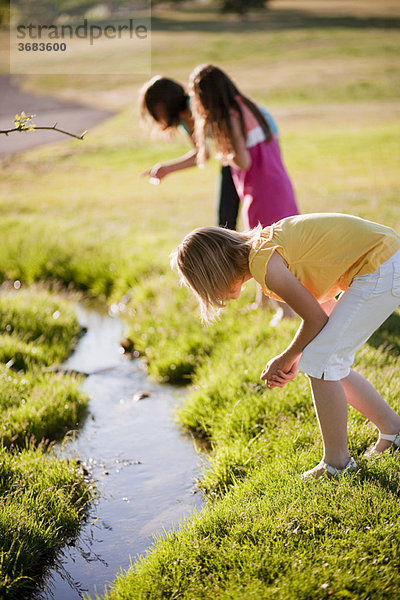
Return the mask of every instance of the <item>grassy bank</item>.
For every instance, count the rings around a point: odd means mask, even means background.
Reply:
[[[192,384],[190,399],[177,415],[180,423],[205,442],[211,450],[199,485],[209,497],[208,507],[180,530],[157,542],[153,552],[116,581],[106,599],[211,598],[301,598],[392,598],[399,594],[399,465],[395,455],[367,463],[361,455],[377,436],[372,427],[351,410],[349,428],[352,453],[359,459],[360,471],[340,483],[328,481],[307,485],[298,480],[298,473],[314,465],[321,455],[321,445],[306,379],[301,375],[284,390],[266,390],[258,381],[265,362],[286,345],[297,325],[287,322],[279,331],[269,326],[269,313],[241,311],[255,296],[251,283],[239,302],[231,304],[219,321],[206,330],[201,326],[196,304],[169,269],[168,255],[186,232],[199,225],[214,222],[214,197],[218,165],[212,160],[204,171],[194,170],[169,177],[156,188],[138,177],[144,168],[188,149],[184,138],[151,140],[137,125],[137,115],[131,104],[141,82],[128,79],[27,78],[23,85],[69,97],[79,97],[84,101],[125,107],[118,116],[89,133],[85,142],[67,142],[39,149],[4,162],[0,183],[2,211],[0,261],[1,277],[26,283],[56,280],[109,302],[123,302],[135,347],[147,360],[150,373],[159,380]],[[390,225],[400,231],[398,164],[399,160],[398,65],[398,8],[388,1],[380,5],[364,0],[350,9],[347,2],[319,3],[271,2],[272,12],[240,24],[231,18],[222,23],[207,12],[174,13],[159,9],[155,14],[153,37],[153,72],[163,72],[184,81],[194,65],[210,59],[228,70],[244,90],[269,107],[280,125],[283,154],[303,212],[334,210],[351,213]],[[376,385],[394,408],[400,409],[399,387],[400,315],[397,311],[357,355],[357,368]],[[35,431],[35,418],[18,415],[22,399],[10,406],[10,431],[4,434],[5,444],[33,435],[38,439],[48,434]],[[21,368],[38,362],[39,341],[22,335],[23,348]],[[21,373],[3,396],[8,398],[30,379]],[[42,373],[43,385],[57,386],[57,376]],[[4,362],[18,355],[13,345],[12,356],[5,343]],[[49,362],[61,360],[47,349],[42,352]],[[26,504],[29,515],[37,514]],[[32,431],[21,426],[32,423]]]
[[[31,598],[44,576],[45,569],[53,565],[58,553],[64,545],[74,539],[84,516],[86,507],[92,494],[74,462],[67,463],[53,456],[42,448],[31,446],[17,453],[3,447],[0,449],[1,465],[0,490],[2,500],[0,509],[1,565],[0,594],[3,598],[19,600]]]
[[[398,466],[392,458],[386,458],[380,466],[373,465],[339,485],[327,481],[308,487],[297,480],[295,469],[305,457],[296,452],[297,461],[286,472],[287,462],[278,457],[261,466],[241,484],[236,484],[216,503],[193,518],[182,533],[170,533],[162,544],[158,544],[150,556],[117,580],[112,590],[105,598],[119,599],[172,598],[186,599],[217,598],[283,599],[336,598],[361,598],[376,597],[390,599],[396,596],[399,585],[396,523],[398,519]]]
[[[78,391],[79,379],[46,371],[49,366],[62,362],[71,351],[80,332],[71,303],[43,290],[27,289],[8,289],[3,286],[0,303],[0,408],[2,425],[0,432],[0,540],[0,595],[6,599],[29,598],[43,577],[44,569],[52,564],[60,548],[77,533],[92,493],[74,461],[67,462],[56,457],[51,450],[51,442],[63,438],[67,431],[77,428],[86,415],[87,399]]]

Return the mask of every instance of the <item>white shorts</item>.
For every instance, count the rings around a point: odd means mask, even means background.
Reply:
[[[356,352],[400,304],[400,249],[389,260],[384,262],[374,273],[355,277],[348,289],[341,295],[329,318],[328,322],[320,332],[305,348],[299,361],[298,368],[311,377],[333,381],[339,380],[348,376]]]

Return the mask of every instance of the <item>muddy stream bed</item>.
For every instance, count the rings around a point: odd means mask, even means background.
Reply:
[[[73,546],[65,548],[57,566],[49,574],[45,588],[39,597],[43,600],[79,600],[85,591],[94,597],[96,592],[100,595],[122,570],[126,570],[134,559],[148,550],[153,542],[153,536],[177,527],[196,509],[202,508],[201,493],[196,493],[194,482],[200,471],[201,457],[196,453],[192,440],[183,434],[173,419],[173,408],[181,401],[185,392],[168,385],[159,385],[149,379],[139,360],[129,360],[121,354],[120,342],[123,336],[124,324],[120,319],[78,305],[77,314],[80,324],[87,329],[74,352],[62,367],[88,374],[81,388],[90,398],[89,415],[73,441],[64,444],[59,454],[66,457],[77,456],[96,482],[98,496],[90,510],[90,516],[82,528],[79,538]]]

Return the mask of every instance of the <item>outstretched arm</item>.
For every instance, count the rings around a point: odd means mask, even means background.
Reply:
[[[304,348],[322,329],[328,321],[328,316],[319,303],[312,295],[289,270],[283,258],[275,250],[267,265],[265,280],[267,287],[281,298],[301,317],[302,321],[291,343],[283,352],[268,362],[261,375],[261,379],[266,381],[268,385],[272,387],[276,385],[280,387],[292,378],[296,372],[296,367]]]
[[[182,156],[172,160],[157,164],[146,170],[141,173],[141,177],[146,177],[146,176],[161,180],[167,175],[173,172],[196,166],[197,151],[194,149]]]
[[[141,177],[149,177],[157,180],[161,180],[167,175],[171,173],[196,166],[197,166],[197,149],[193,137],[189,135],[190,140],[193,146],[193,149],[185,154],[172,160],[157,164],[146,170],[141,173]],[[209,155],[208,148],[206,148],[206,158],[208,161]]]

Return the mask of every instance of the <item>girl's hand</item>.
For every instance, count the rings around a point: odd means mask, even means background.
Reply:
[[[161,164],[157,164],[152,167],[151,168],[144,171],[139,175],[142,177],[149,177],[155,179],[161,180],[162,179],[170,172],[168,168],[168,167],[165,166]]]
[[[266,381],[268,387],[282,387],[298,375],[297,364],[300,357],[292,358],[283,353],[270,360],[261,374],[261,380]]]
[[[271,378],[267,382],[267,386],[270,388],[279,387],[283,387],[297,376],[298,372],[297,367],[293,366],[291,370],[286,373],[282,370],[278,370],[276,374],[271,376]]]

